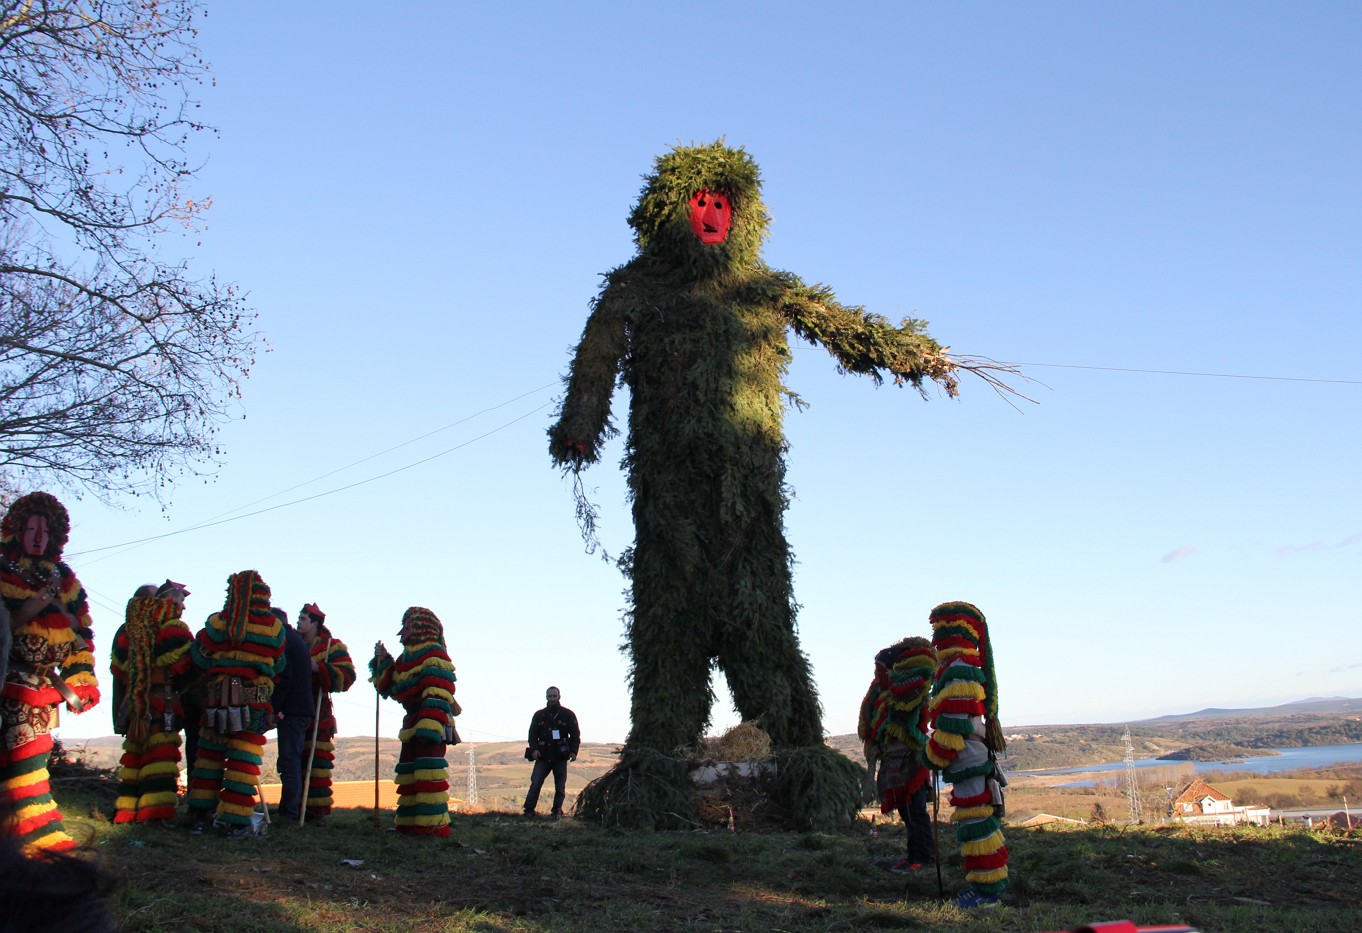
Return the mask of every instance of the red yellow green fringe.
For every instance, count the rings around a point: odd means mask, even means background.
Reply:
[[[943,779],[952,785],[952,818],[961,847],[966,883],[981,893],[998,896],[1008,885],[1007,852],[989,781],[996,767],[991,752],[1001,752],[1005,746],[998,718],[998,697],[985,618],[975,606],[962,602],[951,602],[935,607],[930,616],[938,662],[930,709],[932,734],[923,755],[929,766],[943,772]]]
[[[395,771],[398,797],[395,825],[399,832],[421,835],[449,836],[448,781],[445,735],[457,712],[454,667],[445,650],[442,625],[433,612],[422,607],[410,607],[403,616],[404,650],[397,659],[375,658],[371,665],[371,681],[380,695],[397,699],[407,711],[399,737],[403,745]]]

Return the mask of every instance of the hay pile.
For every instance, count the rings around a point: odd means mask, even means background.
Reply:
[[[732,727],[719,737],[705,737],[684,755],[692,780],[697,783],[696,816],[702,824],[724,827],[731,822],[735,829],[779,828],[785,817],[772,804],[770,792],[775,771],[771,739],[758,725],[744,722]]]
[[[772,756],[772,745],[770,737],[757,725],[744,722],[732,727],[719,737],[703,737],[691,754],[687,756],[695,761],[736,762],[759,762],[769,760]]]

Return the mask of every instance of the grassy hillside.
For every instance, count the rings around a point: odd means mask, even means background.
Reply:
[[[1000,909],[968,916],[941,902],[935,876],[904,878],[881,869],[902,851],[903,839],[887,826],[874,838],[863,822],[838,835],[709,830],[669,833],[607,831],[570,820],[553,823],[502,813],[456,814],[451,840],[412,839],[390,832],[391,813],[376,826],[367,811],[339,812],[322,826],[274,827],[265,837],[243,840],[190,836],[182,829],[134,828],[110,824],[112,785],[87,779],[56,785],[69,825],[90,844],[117,885],[112,897],[119,920],[128,931],[320,931],[392,933],[585,933],[589,931],[804,931],[904,929],[1044,931],[1102,919],[1129,918],[1144,924],[1185,922],[1216,933],[1257,933],[1265,929],[1323,933],[1354,928],[1362,900],[1362,833],[1272,829],[1100,828],[1008,830],[1015,883]],[[947,893],[960,883],[959,857],[948,826],[942,828]]]

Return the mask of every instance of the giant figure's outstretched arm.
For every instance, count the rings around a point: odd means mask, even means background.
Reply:
[[[871,377],[878,385],[888,373],[897,384],[909,383],[922,392],[925,379],[934,382],[950,396],[958,395],[957,365],[942,346],[927,331],[925,321],[908,318],[895,328],[886,318],[858,307],[842,305],[827,285],[807,285],[793,274],[777,270],[766,270],[769,277],[761,287],[771,289],[773,299],[798,336],[825,348],[833,355],[842,371]]]
[[[628,287],[619,278],[620,269],[608,276],[602,292],[595,300],[565,382],[566,392],[561,403],[558,420],[549,430],[551,456],[556,466],[577,466],[598,461],[601,443],[618,433],[610,418],[611,399],[627,348],[626,310]]]

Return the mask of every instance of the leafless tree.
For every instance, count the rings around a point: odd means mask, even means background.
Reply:
[[[207,127],[196,118],[195,92],[209,77],[196,45],[197,0],[0,0],[0,488],[35,488],[48,482],[110,498],[113,494],[156,492],[186,470],[199,474],[217,465],[216,430],[234,408],[260,342],[250,310],[234,286],[191,276],[186,260],[166,259],[159,248],[175,228],[193,234],[209,204],[185,193],[198,167],[190,161],[190,139]]]

